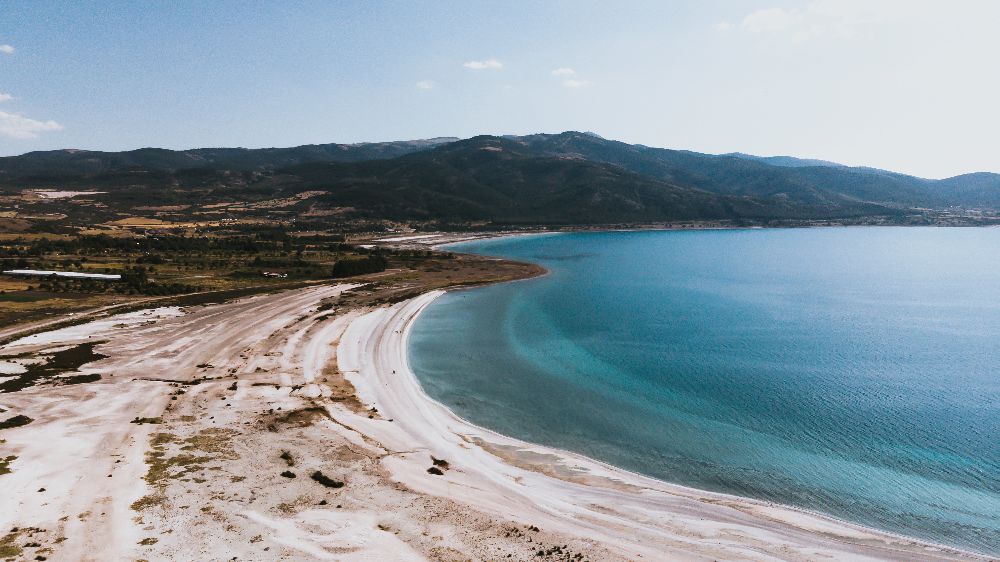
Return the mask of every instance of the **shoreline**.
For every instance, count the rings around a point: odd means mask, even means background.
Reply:
[[[1,420],[19,414],[31,418],[27,425],[2,430],[0,478],[7,492],[0,500],[0,547],[51,560],[145,559],[150,560],[239,559],[434,560],[696,560],[986,560],[990,558],[891,535],[792,508],[672,485],[572,453],[517,440],[468,423],[426,395],[408,366],[406,344],[415,318],[444,291],[424,289],[398,301],[370,293],[358,282],[307,287],[204,306],[162,307],[119,314],[25,337],[0,347],[9,360],[36,364],[60,350],[74,349],[77,365],[62,375],[43,374],[37,385],[0,395]]]
[[[553,229],[541,227],[537,229],[464,232],[435,232],[409,239],[392,241],[372,240],[383,244],[387,247],[418,247],[433,250],[447,250],[448,246],[466,243],[513,237],[563,234],[629,232],[686,232],[745,230],[749,231],[762,230],[795,230],[869,228],[953,228],[957,229],[976,228],[1000,228],[1000,224],[953,225],[941,224],[920,225],[916,224],[815,224],[813,225],[723,226],[672,226],[588,227]],[[454,237],[446,240],[438,240],[438,238]]]
[[[464,473],[450,484],[479,490],[493,488],[490,495],[523,497],[525,482],[530,481],[535,497],[507,516],[542,516],[556,508],[574,517],[547,521],[561,532],[589,536],[627,556],[660,555],[667,544],[674,556],[699,558],[706,555],[704,540],[678,542],[678,536],[701,535],[722,522],[738,527],[728,533],[741,536],[710,556],[714,558],[740,558],[766,550],[798,550],[805,558],[821,554],[883,559],[986,560],[988,556],[874,529],[801,508],[681,486],[622,469],[573,452],[529,443],[471,424],[426,394],[408,364],[406,347],[410,331],[418,315],[445,291],[431,291],[387,309],[378,309],[352,321],[338,347],[339,366],[355,387],[362,403],[374,405],[382,415],[394,420],[395,427],[427,448],[435,458],[445,458]],[[592,505],[581,505],[582,499],[611,501],[619,513],[636,509],[644,515],[618,513],[614,523],[599,533],[592,523],[580,523],[603,515]],[[426,486],[426,478],[403,456],[392,468],[393,477],[409,486]],[[653,511],[670,520],[670,525],[650,525],[641,521]],[[423,492],[440,493],[439,487],[431,486]],[[475,456],[474,461],[456,460],[467,456]],[[476,502],[481,498],[469,497],[466,502]],[[775,533],[783,539],[766,538]],[[378,438],[393,440],[389,434]],[[648,552],[649,544],[659,544]]]

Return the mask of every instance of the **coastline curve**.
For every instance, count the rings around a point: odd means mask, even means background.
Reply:
[[[407,361],[407,340],[415,320],[443,291],[432,291],[385,308],[378,308],[353,320],[337,346],[338,366],[355,387],[362,402],[375,408],[381,418],[358,419],[359,429],[394,452],[381,460],[396,481],[419,492],[446,497],[514,520],[585,538],[626,558],[742,560],[805,560],[818,558],[900,560],[988,560],[984,556],[871,529],[797,508],[675,485],[620,469],[578,454],[517,440],[467,422],[425,393]],[[429,458],[446,460],[449,469],[439,476],[428,476]]]

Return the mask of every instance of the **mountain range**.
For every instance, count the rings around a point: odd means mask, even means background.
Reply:
[[[148,148],[124,152],[69,150],[34,152],[0,159],[0,192],[11,194],[29,188],[105,190],[112,209],[125,213],[129,205],[204,204],[237,200],[250,201],[318,192],[300,205],[298,210],[337,209],[337,216],[456,223],[473,221],[500,224],[596,224],[694,220],[804,220],[885,217],[892,222],[922,209],[974,208],[1000,209],[1000,174],[982,172],[935,181],[888,171],[785,156],[761,157],[737,153],[716,155],[627,144],[588,133],[572,132],[518,136],[479,136],[467,139],[446,138],[378,143],[309,145],[290,148],[207,148],[178,151]]]

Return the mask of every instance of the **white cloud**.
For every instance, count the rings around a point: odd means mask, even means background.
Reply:
[[[723,21],[714,25],[715,29],[722,32],[727,32],[733,28],[733,24],[727,21]]]
[[[19,114],[14,114],[0,111],[0,136],[4,136],[17,139],[28,139],[37,138],[39,134],[56,131],[64,129],[60,124],[52,120],[44,121],[40,121],[29,118]]]
[[[13,54],[15,51],[14,47],[8,44],[0,44],[0,53],[9,54]]]
[[[427,80],[423,80],[416,82],[416,88],[422,90],[429,90],[434,88],[435,84],[433,81]]]
[[[756,11],[749,14],[744,17],[741,23],[742,28],[752,33],[771,33],[785,30],[796,24],[801,18],[801,13],[794,11],[786,11],[780,8],[771,8]]]
[[[553,76],[565,78],[560,82],[563,87],[575,89],[586,87],[592,85],[591,81],[573,77],[577,76],[577,72],[573,69],[568,67],[561,67],[550,71]]]
[[[0,102],[8,101],[14,98],[13,97],[13,96],[8,93],[6,93],[0,92]]]
[[[767,8],[748,13],[740,22],[739,27],[750,34],[786,34],[797,42],[822,36],[833,36],[848,37],[856,34],[859,29],[869,25],[890,20],[905,12],[906,3],[899,0],[886,0],[879,2],[871,2],[863,0],[813,0],[800,9]],[[733,27],[727,21],[714,26],[718,29],[725,31]]]
[[[473,70],[479,70],[502,69],[503,65],[501,62],[495,59],[490,59],[482,61],[469,61],[464,63],[463,67]]]

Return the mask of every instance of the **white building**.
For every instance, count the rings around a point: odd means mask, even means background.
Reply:
[[[115,274],[105,274],[59,271],[33,270],[21,269],[19,270],[13,270],[3,271],[2,273],[8,275],[38,277],[46,277],[55,276],[64,278],[83,279],[91,279],[111,281],[116,281],[121,280],[121,275]]]

